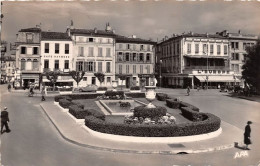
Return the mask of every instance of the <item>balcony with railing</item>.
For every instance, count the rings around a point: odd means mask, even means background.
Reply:
[[[225,66],[185,66],[185,69],[192,69],[207,70],[207,69],[210,70],[229,70],[229,67]]]

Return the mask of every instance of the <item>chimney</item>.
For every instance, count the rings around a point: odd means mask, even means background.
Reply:
[[[137,36],[136,35],[132,35],[132,38],[136,38]]]
[[[195,34],[191,31],[190,30],[190,35],[191,35]]]
[[[109,24],[109,23],[110,22],[106,23],[106,29],[104,30],[108,31],[112,31],[112,29]]]
[[[115,30],[112,30],[113,34],[115,34]]]
[[[238,33],[241,34],[241,30],[238,30]]]
[[[169,39],[168,38],[168,36],[165,36],[165,40]]]
[[[73,20],[71,20],[70,29],[74,29],[74,25]]]
[[[210,36],[208,35],[210,34],[206,33],[206,37]]]
[[[97,33],[97,28],[94,28],[94,33]]]

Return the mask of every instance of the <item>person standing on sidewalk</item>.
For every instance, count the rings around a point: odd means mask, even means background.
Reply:
[[[187,90],[187,94],[189,97],[190,93],[190,87],[188,85]]]
[[[45,101],[45,87],[43,87],[41,92],[42,98],[42,99],[40,100]]]
[[[9,82],[8,87],[8,91],[11,92],[11,84]]]
[[[248,147],[249,144],[252,144],[250,137],[251,137],[251,129],[250,124],[252,124],[252,122],[250,121],[248,121],[246,127],[245,126],[244,139],[244,144],[246,145],[245,150],[250,150]]]
[[[7,107],[5,107],[3,112],[2,110],[1,113],[1,135],[3,132],[3,128],[5,125],[6,132],[10,132],[11,130],[9,128],[8,124],[9,120],[9,116],[7,111]]]

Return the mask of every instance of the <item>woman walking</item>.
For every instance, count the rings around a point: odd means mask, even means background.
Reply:
[[[253,123],[250,121],[248,121],[246,127],[245,126],[244,139],[244,144],[246,145],[245,150],[250,150],[248,147],[249,144],[252,144],[250,137],[251,131],[250,123],[251,124]]]

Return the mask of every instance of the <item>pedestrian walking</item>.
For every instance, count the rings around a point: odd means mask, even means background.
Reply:
[[[10,93],[11,89],[11,84],[8,84],[8,90]]]
[[[42,98],[42,99],[40,100],[45,101],[45,88],[43,87],[41,92]]]
[[[9,116],[7,111],[7,107],[5,107],[3,112],[2,110],[1,113],[1,134],[3,134],[3,128],[4,126],[6,130],[4,131],[9,132],[11,131],[8,125],[9,120]]]
[[[246,150],[250,150],[248,147],[249,144],[252,144],[251,140],[250,136],[251,138],[251,129],[250,124],[252,124],[252,122],[250,121],[248,121],[246,127],[245,126],[244,139],[244,144],[246,145],[244,149]]]
[[[190,93],[190,87],[188,85],[187,90],[187,94],[189,97]]]
[[[197,90],[199,93],[200,87],[200,86],[197,86]]]

